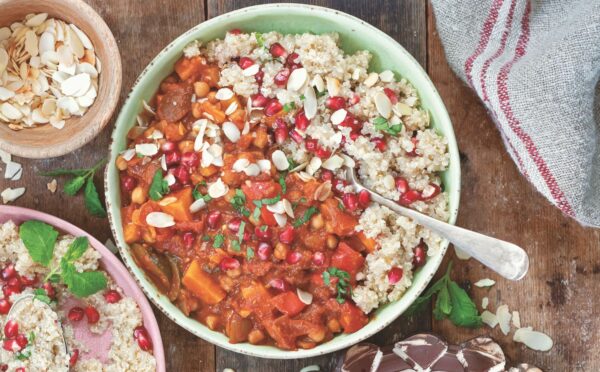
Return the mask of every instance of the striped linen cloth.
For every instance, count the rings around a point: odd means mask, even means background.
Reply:
[[[490,112],[504,141],[507,150],[523,175],[547,198],[565,214],[585,225],[600,227],[600,0],[432,0],[438,31],[451,67],[477,94]]]

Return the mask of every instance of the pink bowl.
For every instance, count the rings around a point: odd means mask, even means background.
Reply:
[[[12,220],[17,223],[33,219],[47,223],[53,226],[62,232],[76,236],[86,236],[89,240],[91,246],[99,252],[102,256],[101,260],[103,268],[123,290],[126,295],[134,299],[137,303],[142,313],[144,324],[153,342],[153,350],[156,361],[157,372],[166,372],[163,346],[159,328],[153,312],[146,298],[134,280],[119,259],[114,255],[101,243],[91,235],[79,228],[59,218],[37,211],[25,208],[10,206],[0,206],[0,223]],[[83,335],[85,344],[85,338],[94,336]]]

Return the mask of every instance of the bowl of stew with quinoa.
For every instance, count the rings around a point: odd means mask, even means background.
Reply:
[[[269,358],[299,358],[323,354],[350,346],[381,330],[407,309],[433,277],[447,248],[447,242],[427,229],[370,201],[367,193],[356,193],[344,182],[344,167],[354,167],[362,183],[388,198],[439,219],[453,223],[457,212],[460,184],[458,152],[450,120],[433,85],[417,62],[391,38],[355,17],[323,8],[300,5],[278,4],[247,8],[209,20],[188,31],[163,50],[141,75],[116,123],[106,179],[107,200],[111,225],[124,262],[151,300],[177,324],[214,344],[240,353]]]

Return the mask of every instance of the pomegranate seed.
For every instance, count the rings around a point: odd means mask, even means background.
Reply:
[[[241,68],[244,69],[245,69],[253,65],[254,63],[254,62],[251,58],[245,57],[241,57],[238,63]]]
[[[242,33],[243,32],[239,29],[237,28],[233,29],[232,29],[228,31],[228,33],[234,35],[238,35]]]
[[[178,164],[181,160],[181,154],[177,151],[171,151],[166,153],[165,154],[165,160],[167,167],[171,167]]]
[[[342,198],[343,203],[346,209],[350,211],[355,211],[358,207],[358,198],[356,194],[352,193],[345,193]]]
[[[184,245],[187,249],[191,249],[193,246],[193,245],[195,238],[193,233],[191,232],[187,232],[183,234],[182,238]]]
[[[241,218],[235,217],[228,222],[227,226],[230,231],[234,233],[237,233],[239,230],[241,223]]]
[[[77,363],[79,355],[79,349],[73,349],[73,351],[69,360],[69,364],[72,368]]]
[[[25,348],[28,344],[28,341],[25,335],[23,334],[18,334],[15,339],[15,340],[17,344],[20,348],[21,349]]]
[[[9,264],[9,265],[2,269],[1,273],[2,279],[6,281],[12,278],[17,274],[13,264]]]
[[[141,349],[145,351],[149,351],[153,349],[153,344],[151,339],[147,331],[144,326],[139,326],[134,329],[134,333],[133,335]]]
[[[121,179],[121,186],[125,191],[130,192],[136,187],[137,183],[137,181],[132,177],[128,175],[123,175]]]
[[[240,267],[240,263],[237,259],[229,257],[224,257],[221,261],[219,265],[222,271],[226,271],[239,268]]]
[[[22,290],[22,284],[20,279],[18,276],[12,278],[7,281],[7,285],[12,288],[14,288],[15,291],[21,292]]]
[[[190,151],[192,152],[187,152],[185,153],[181,156],[181,160],[182,164],[191,169],[197,168],[199,166],[200,162],[200,157],[198,153],[196,152]]]
[[[326,99],[326,107],[330,109],[331,110],[336,111],[338,110],[346,107],[346,102],[344,98],[337,96],[333,96],[335,97],[330,97]]]
[[[4,285],[2,288],[3,294],[5,298],[10,298],[11,295],[18,293],[20,293],[20,291],[18,291],[14,288],[7,285]]]
[[[0,299],[0,314],[5,315],[9,312],[12,305],[8,299],[4,298]]]
[[[209,212],[207,216],[207,223],[209,227],[209,228],[214,229],[218,227],[219,227],[219,223],[221,218],[221,212],[217,210],[212,210],[214,211]]]
[[[283,292],[291,289],[291,285],[287,282],[284,280],[279,278],[275,278],[275,279],[270,280],[267,285],[267,286],[278,290]]]
[[[387,97],[388,97],[392,104],[394,104],[398,103],[398,99],[394,91],[388,88],[384,88],[384,92]]]
[[[274,83],[279,86],[284,86],[287,82],[292,71],[288,68],[284,68],[278,72],[275,76],[274,79]]]
[[[323,170],[325,169],[321,170],[321,179],[324,181],[331,181],[334,177],[333,172],[329,170]]]
[[[286,59],[286,63],[289,65],[300,65],[299,55],[297,53],[293,52],[294,53],[289,54],[287,58]]]
[[[37,279],[34,275],[33,279],[26,276],[21,276],[20,278],[23,286],[28,287],[35,285],[37,283]]]
[[[84,310],[80,307],[76,307],[78,306],[71,308],[68,313],[68,318],[69,320],[74,322],[82,320],[84,315]]]
[[[356,141],[357,139],[360,135],[361,134],[357,132],[353,132],[351,133],[350,134],[350,138],[352,141]]]
[[[115,290],[108,290],[104,295],[105,299],[109,304],[113,304],[118,302],[121,300],[122,296]]]
[[[361,190],[358,195],[358,202],[359,204],[363,209],[368,207],[370,203],[371,199],[370,193],[366,190]]]
[[[350,104],[353,105],[354,105],[360,102],[360,96],[358,94],[354,94],[351,98],[350,100]]]
[[[406,155],[410,157],[414,157],[418,156],[417,151],[416,153],[417,148],[418,140],[416,137],[412,137],[411,140],[414,146],[412,151],[406,153]]]
[[[279,43],[275,43],[271,45],[270,49],[269,49],[272,56],[276,58],[281,57],[287,54],[287,52],[283,46]]]
[[[421,197],[421,193],[416,190],[409,190],[400,196],[400,204],[407,206],[420,199]]]
[[[269,259],[271,255],[273,250],[270,244],[269,244],[265,242],[260,242],[257,249],[257,254],[260,259],[264,261],[268,260]]]
[[[265,225],[260,227],[259,226],[255,227],[255,234],[259,240],[264,241],[269,241],[272,239],[273,235],[273,230],[270,226]]]
[[[310,124],[310,121],[306,116],[303,110],[296,115],[295,120],[295,125],[298,130],[305,131]]]
[[[398,267],[393,267],[388,273],[388,280],[390,284],[395,284],[400,281],[403,275],[403,271],[402,268]]]
[[[171,152],[176,150],[177,146],[174,142],[170,141],[165,141],[161,146],[161,150],[166,153],[167,152]]]
[[[17,367],[19,368],[15,369],[15,372],[26,372],[26,369],[23,367]]]
[[[11,319],[6,322],[4,329],[4,335],[8,338],[12,338],[17,336],[19,327],[17,322],[16,321]]]
[[[17,343],[15,339],[5,339],[3,342],[3,349],[7,350],[12,352],[16,350],[20,350],[20,348]]]
[[[321,266],[324,264],[325,260],[325,256],[323,252],[314,252],[313,255],[312,260],[313,264],[318,265],[316,266]]]
[[[43,284],[42,287],[46,293],[46,295],[53,300],[56,294],[55,290],[51,283],[47,282]]]
[[[252,96],[251,95],[252,105],[254,107],[264,107],[267,105],[268,101],[268,100],[266,97],[259,93],[256,94]]]
[[[328,150],[320,146],[318,146],[315,153],[320,158],[328,158],[330,155],[331,157],[331,151]]]
[[[276,128],[274,132],[275,140],[277,144],[282,144],[287,140],[288,134],[287,129],[281,128]]]
[[[430,183],[423,191],[421,194],[421,200],[425,200],[423,201],[429,200],[433,198],[438,195],[441,191],[441,187],[438,185],[434,183]]]
[[[3,372],[8,370],[8,365],[6,364],[0,364],[0,371],[4,371]]]
[[[170,192],[174,192],[182,189],[183,187],[183,185],[181,183],[177,182],[169,186],[169,190]]]
[[[362,129],[362,125],[354,116],[349,113],[347,113],[346,117],[339,125],[343,127],[347,127],[350,128],[354,132],[358,132]]]
[[[89,324],[94,324],[98,322],[100,317],[100,316],[99,312],[91,305],[86,307],[84,311],[87,318],[88,325]]]
[[[296,251],[292,251],[288,253],[286,257],[286,262],[289,264],[295,264],[299,262],[302,257],[302,255],[300,252]]]
[[[341,179],[334,179],[332,184],[333,186],[334,191],[336,191],[340,192],[347,186],[347,182]]]
[[[401,195],[405,193],[409,190],[409,186],[408,182],[405,178],[401,177],[397,177],[395,180],[396,187],[398,191],[399,191]]]
[[[303,142],[304,139],[303,139],[302,135],[295,130],[291,130],[289,133],[290,137],[297,143],[299,143]]]
[[[183,184],[187,184],[189,182],[190,178],[189,170],[185,166],[181,165],[179,167],[173,168],[171,172],[176,179],[181,183]]]
[[[291,244],[294,239],[295,233],[294,227],[290,226],[288,226],[280,233],[279,238],[279,240],[283,243],[287,244]]]
[[[288,129],[286,122],[281,118],[276,118],[275,123],[273,127],[277,129]]]
[[[384,138],[378,138],[376,137],[371,140],[379,151],[383,152],[386,150],[387,146],[386,142]]]
[[[316,139],[315,139],[310,138],[305,141],[305,147],[307,151],[312,152],[316,151],[317,149],[318,143]]]
[[[257,83],[257,84],[262,85],[264,77],[264,72],[263,70],[259,70],[254,76]]]
[[[282,110],[283,106],[277,99],[273,99],[269,101],[265,107],[265,115],[268,116],[272,116],[278,113]]]
[[[422,242],[413,249],[413,266],[416,268],[422,266],[426,263],[426,245]]]

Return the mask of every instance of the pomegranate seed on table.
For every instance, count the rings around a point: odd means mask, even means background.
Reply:
[[[219,265],[222,271],[226,271],[236,269],[240,267],[240,263],[237,259],[229,257],[224,257],[221,261]]]
[[[104,297],[107,302],[107,303],[112,304],[119,302],[122,298],[122,297],[118,291],[114,290],[108,290],[104,295]]]
[[[302,110],[300,111],[299,111],[295,118],[295,126],[298,130],[305,131],[308,127],[310,125],[310,121],[306,116],[303,110]]]
[[[161,150],[164,152],[171,152],[176,150],[177,146],[174,142],[170,141],[165,141],[161,146]]]
[[[322,171],[321,169],[321,179],[324,181],[332,181],[334,176],[332,171],[323,169]]]
[[[5,315],[9,312],[12,305],[8,299],[7,298],[4,298],[0,299],[0,314]]]
[[[84,311],[87,318],[88,325],[89,324],[94,324],[98,322],[100,317],[100,316],[99,312],[91,305],[86,307]]]
[[[77,363],[79,355],[79,349],[73,349],[72,353],[69,360],[69,366],[72,367]]]
[[[307,151],[312,152],[316,151],[318,144],[316,139],[308,138],[310,139],[306,139],[305,143],[305,147]]]
[[[12,338],[17,336],[19,327],[17,322],[15,320],[11,319],[6,322],[4,328],[4,334],[6,338]]]
[[[419,191],[415,190],[408,190],[408,191],[401,195],[400,199],[399,201],[401,205],[407,206],[411,204],[416,201],[421,199],[421,194]]]
[[[286,257],[286,262],[289,264],[295,264],[299,262],[302,257],[302,255],[300,252],[296,251],[292,251],[288,253]]]
[[[276,99],[272,99],[266,104],[265,109],[265,115],[268,116],[272,116],[280,112],[281,111],[283,107],[281,103]]]
[[[67,316],[70,321],[79,321],[83,319],[84,315],[84,309],[80,307],[76,306],[72,308],[69,311]]]
[[[284,56],[288,53],[287,52],[283,46],[279,43],[275,43],[271,45],[269,50],[272,56],[276,58]]]
[[[151,339],[145,327],[143,326],[139,326],[134,329],[134,335],[133,333],[134,338],[137,342],[141,349],[145,351],[149,351],[153,349],[153,344]]]
[[[395,180],[396,187],[398,191],[399,191],[401,195],[405,193],[409,190],[409,186],[408,182],[405,178],[401,177],[397,177]]]
[[[263,95],[259,93],[252,95],[251,97],[252,103],[252,107],[264,107],[267,105],[268,101],[268,99]]]
[[[16,269],[15,269],[13,264],[11,263],[2,269],[1,273],[2,279],[6,281],[16,276]]]
[[[390,284],[395,284],[399,282],[402,278],[403,274],[403,272],[402,268],[398,267],[393,267],[388,273],[388,280]]]
[[[426,262],[426,245],[422,242],[413,249],[413,265],[416,269],[417,268],[424,265]]]
[[[343,201],[344,206],[347,210],[352,211],[356,210],[358,207],[358,198],[356,194],[352,193],[345,193],[342,198],[342,203]]]
[[[425,187],[421,194],[421,200],[427,201],[428,200],[432,199],[439,194],[440,194],[441,190],[440,186],[434,183],[430,183],[429,185]]]
[[[128,192],[131,192],[137,185],[137,181],[132,177],[128,175],[123,175],[121,179],[121,185],[124,190]]]
[[[314,252],[313,255],[312,260],[313,264],[318,265],[316,266],[321,266],[324,264],[325,260],[325,256],[323,252]]]
[[[254,76],[255,80],[257,83],[257,84],[262,85],[264,76],[264,72],[263,70],[259,70]]]
[[[273,251],[272,246],[269,244],[265,242],[261,242],[258,246],[257,251],[257,255],[261,260],[265,261],[269,259]]]
[[[274,132],[275,142],[278,144],[282,144],[287,140],[288,134],[287,129],[283,128],[276,128]]]
[[[25,348],[28,344],[28,342],[27,337],[23,334],[18,334],[15,338],[15,340],[17,344],[20,348],[21,349]]]
[[[315,153],[320,158],[328,158],[330,155],[331,157],[331,151],[328,150],[320,146],[318,146]]]
[[[228,222],[227,225],[228,228],[231,232],[236,233],[238,232],[242,221],[241,218],[235,217]]]
[[[335,97],[329,97],[327,98],[325,103],[327,108],[328,108],[333,111],[337,111],[338,110],[346,107],[346,103],[345,98],[337,96],[333,96]]]
[[[279,238],[280,241],[285,244],[290,244],[294,241],[295,231],[293,226],[288,226],[280,233]]]
[[[182,238],[184,245],[187,249],[191,249],[193,246],[193,245],[195,238],[193,233],[191,232],[187,232],[183,234]]]
[[[387,145],[385,139],[383,138],[376,137],[371,140],[371,142],[373,142],[375,146],[379,151],[383,152],[387,149]]]
[[[290,137],[297,143],[302,143],[304,139],[296,130],[291,130],[289,133]]]
[[[386,96],[388,97],[392,104],[394,104],[398,103],[398,99],[394,91],[388,88],[385,88],[383,89]]]
[[[189,168],[193,169],[198,167],[200,163],[200,157],[198,153],[196,152],[191,151],[184,153],[181,157],[181,163],[185,166]]]
[[[291,285],[286,281],[282,279],[278,278],[277,278],[270,280],[267,285],[267,286],[283,292],[291,289]]]
[[[292,71],[288,68],[284,68],[278,72],[274,77],[274,83],[279,86],[284,86],[287,82]]]
[[[269,241],[272,239],[273,235],[273,229],[270,227],[266,225],[262,226],[256,226],[255,229],[255,234],[259,240],[264,241]]]
[[[174,168],[173,168],[171,172],[173,175],[180,183],[185,184],[189,182],[190,178],[189,170],[185,166],[181,165]]]
[[[359,204],[363,209],[368,207],[371,201],[371,197],[369,192],[366,190],[361,190],[358,195],[358,202]]]
[[[246,57],[241,57],[238,63],[241,68],[244,69],[245,69],[253,65],[254,65],[254,61],[250,58]]]
[[[233,29],[232,29],[228,31],[228,33],[234,35],[238,35],[242,33],[243,32],[239,29],[237,28]]]
[[[220,221],[221,217],[221,212],[217,210],[212,210],[214,211],[209,212],[207,216],[207,225],[212,229],[218,228],[219,226]]]

